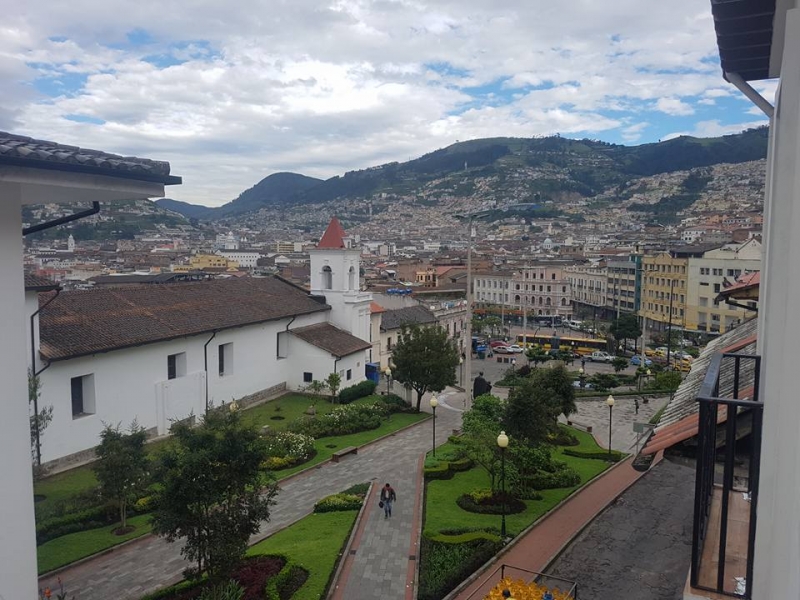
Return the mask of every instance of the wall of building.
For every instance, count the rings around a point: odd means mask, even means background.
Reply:
[[[512,305],[516,307],[526,307],[530,318],[540,315],[558,315],[565,319],[572,319],[571,285],[564,267],[560,265],[543,265],[524,268],[514,274],[509,292]]]
[[[135,419],[140,426],[159,434],[167,433],[170,420],[187,418],[191,413],[202,415],[205,411],[205,391],[204,346],[208,341],[208,399],[210,404],[220,405],[290,380],[289,376],[303,367],[304,357],[300,352],[289,353],[286,364],[278,366],[277,337],[289,323],[289,318],[278,321],[222,331],[209,342],[211,333],[56,362],[41,374],[41,406],[53,405],[53,419],[42,437],[42,461],[52,461],[83,451],[96,445],[105,423],[126,427]],[[72,418],[71,378],[91,375],[94,400],[93,413]],[[185,353],[185,367],[183,375],[170,380],[167,373],[168,355]],[[297,317],[291,327],[300,327],[324,321],[325,312]],[[219,374],[219,346],[232,343],[232,357],[227,357],[225,374]]]
[[[673,328],[682,327],[685,320],[687,284],[687,276],[688,258],[675,258],[666,253],[643,257],[641,315],[647,318],[647,328],[664,329],[671,323]],[[670,307],[672,315],[670,319]]]
[[[304,379],[304,374],[309,373],[312,380],[323,381],[336,369],[341,378],[341,389],[352,386],[365,380],[365,367],[367,360],[367,351],[362,351],[343,357],[337,361],[333,355],[294,336],[290,336],[289,347],[292,368],[287,371],[287,382],[290,388],[298,390],[304,389],[308,384]],[[350,370],[350,379],[346,378]]]

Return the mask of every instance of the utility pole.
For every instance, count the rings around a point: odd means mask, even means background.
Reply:
[[[667,341],[667,366],[669,369],[670,365],[671,340],[672,326],[673,294],[675,280],[672,277],[670,280],[670,294],[669,311],[668,318]]]
[[[465,387],[465,393],[470,399],[472,392],[472,370],[471,366],[472,358],[472,277],[472,255],[473,233],[473,223],[474,215],[468,215],[468,243],[467,266],[466,313],[466,335],[468,348],[465,357],[465,368],[467,376],[466,381],[461,384]]]

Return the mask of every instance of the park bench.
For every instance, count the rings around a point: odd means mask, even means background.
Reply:
[[[342,457],[348,454],[357,454],[358,447],[347,447],[332,453],[332,462],[338,463]]]

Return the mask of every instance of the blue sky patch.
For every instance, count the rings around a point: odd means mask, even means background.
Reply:
[[[102,125],[106,123],[106,121],[98,118],[85,115],[75,114],[71,114],[69,115],[64,115],[64,118],[71,121],[79,123],[84,123],[98,125]]]
[[[88,79],[88,75],[81,73],[60,73],[56,75],[39,77],[33,81],[33,87],[40,93],[48,97],[71,96],[77,91],[83,88]],[[28,65],[34,68],[38,68],[34,65]],[[40,69],[43,66],[39,65]]]

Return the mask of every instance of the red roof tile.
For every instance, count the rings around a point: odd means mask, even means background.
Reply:
[[[371,348],[371,344],[326,322],[289,330],[292,334],[317,347],[327,351],[338,358]]]
[[[333,217],[330,222],[317,247],[323,249],[342,249],[346,247],[344,240],[346,234],[341,224],[337,218]]]
[[[371,314],[383,313],[387,309],[385,309],[377,303],[373,301],[372,301],[370,305],[370,310]]]

